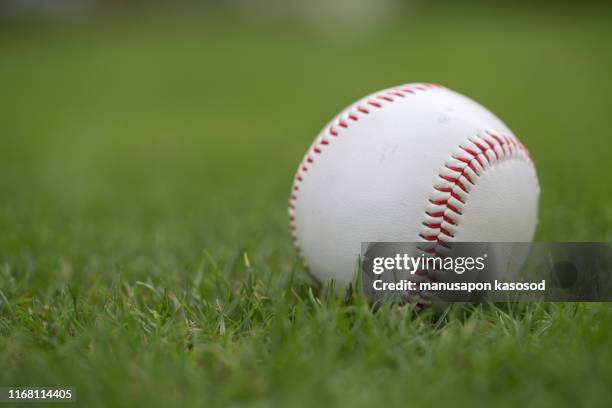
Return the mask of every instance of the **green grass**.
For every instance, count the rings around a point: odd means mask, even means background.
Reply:
[[[610,406],[612,402],[612,308],[606,304],[536,304],[518,307],[454,307],[441,316],[429,311],[416,315],[409,308],[386,306],[375,313],[357,294],[338,299],[308,279],[292,250],[286,218],[287,195],[295,167],[320,127],[341,108],[366,93],[395,84],[418,81],[438,82],[479,100],[502,117],[529,148],[535,160],[542,188],[538,240],[612,240],[612,192],[609,181],[610,128],[609,123],[612,26],[609,12],[496,11],[485,14],[441,12],[406,16],[370,35],[340,36],[332,41],[303,27],[275,21],[264,24],[232,18],[102,19],[80,24],[5,25],[0,32],[0,381],[0,385],[72,386],[83,406],[135,405],[166,406],[172,404],[312,406],[316,404],[421,406],[456,405]]]

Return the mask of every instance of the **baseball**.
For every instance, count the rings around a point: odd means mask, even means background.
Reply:
[[[527,150],[507,126],[491,112],[473,100],[439,85],[416,83],[391,88],[369,95],[346,108],[325,126],[306,153],[295,175],[289,203],[289,217],[295,246],[310,273],[321,282],[335,280],[338,287],[344,287],[352,282],[362,242],[421,242],[444,248],[453,242],[528,242],[532,240],[537,220],[539,185],[534,165]]]

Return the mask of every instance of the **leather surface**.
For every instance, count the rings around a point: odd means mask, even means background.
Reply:
[[[320,155],[307,153],[313,160],[306,171],[299,169],[298,176],[302,179],[290,212],[294,220],[296,242],[306,265],[311,273],[323,282],[334,278],[341,287],[352,281],[362,241],[422,241],[423,223],[441,173],[454,154],[467,154],[459,148],[484,131],[496,132],[515,137],[503,122],[485,108],[468,98],[445,88],[438,87],[396,98],[378,108],[371,107],[369,114],[362,114],[346,128],[337,128],[337,136],[329,135],[329,127],[352,112],[372,97],[367,97],[350,106],[324,128],[313,144],[321,149]],[[525,155],[516,155],[484,166],[468,195],[456,225],[450,227],[454,236],[445,239],[461,241],[532,241],[536,223],[539,188],[534,167]],[[329,142],[325,146],[319,142],[324,139]]]

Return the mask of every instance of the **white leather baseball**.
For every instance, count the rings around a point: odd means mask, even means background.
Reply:
[[[443,246],[450,242],[527,242],[532,240],[536,223],[539,187],[535,169],[527,151],[505,124],[492,113],[471,99],[438,85],[428,84],[409,84],[384,90],[361,99],[344,110],[324,128],[309,149],[299,167],[293,183],[289,207],[289,216],[295,245],[309,271],[322,282],[334,279],[341,288],[352,281],[362,242],[386,241],[409,242],[425,242]]]

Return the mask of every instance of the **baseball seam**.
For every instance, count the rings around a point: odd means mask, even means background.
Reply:
[[[421,248],[426,252],[441,255],[440,248],[449,249],[450,243],[454,241],[457,233],[460,220],[466,206],[470,192],[477,184],[478,178],[491,167],[500,162],[512,159],[525,161],[532,167],[533,163],[525,146],[514,137],[490,130],[485,130],[470,138],[458,146],[457,152],[446,161],[433,186],[425,212],[419,237],[422,242],[432,244]]]
[[[526,147],[514,137],[490,130],[484,130],[459,145],[456,152],[449,157],[438,175],[428,199],[419,236],[421,241],[416,247],[421,251],[432,256],[447,257],[453,253],[451,244],[455,239],[471,190],[476,186],[479,178],[493,166],[507,160],[521,160],[533,167],[533,162]],[[419,291],[404,294],[406,300],[414,302],[423,307],[431,302],[429,294]],[[425,270],[417,273],[421,279],[425,279],[431,282],[438,281],[429,271]]]
[[[311,146],[305,155],[297,170],[292,186],[288,209],[289,221],[293,243],[297,253],[301,256],[301,250],[297,236],[297,229],[295,219],[295,215],[299,194],[300,185],[303,181],[306,174],[309,170],[314,162],[317,155],[323,154],[326,148],[328,148],[333,140],[341,135],[342,131],[349,128],[353,122],[358,122],[361,118],[369,115],[376,110],[407,96],[418,93],[426,92],[432,89],[443,88],[441,85],[425,83],[405,85],[388,89],[365,98],[342,112],[325,128],[321,135]]]

